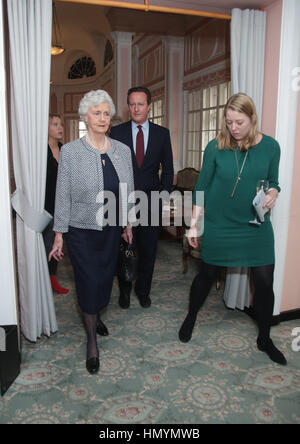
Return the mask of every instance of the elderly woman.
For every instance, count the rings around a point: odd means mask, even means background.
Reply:
[[[130,244],[132,240],[131,225],[128,220],[129,209],[127,196],[134,190],[131,154],[130,149],[125,145],[106,136],[115,108],[110,96],[103,90],[89,91],[82,99],[79,106],[79,116],[87,123],[88,135],[62,146],[61,151],[57,182],[54,223],[55,239],[49,259],[53,256],[58,261],[62,259],[63,235],[66,240],[70,258],[73,268],[78,302],[82,312],[87,335],[87,352],[86,367],[89,373],[93,374],[99,371],[99,353],[97,345],[96,332],[103,335],[109,334],[106,327],[100,320],[98,312],[108,305],[110,297],[119,248],[122,226],[125,226]]]

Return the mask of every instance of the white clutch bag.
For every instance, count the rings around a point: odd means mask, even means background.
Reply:
[[[266,199],[266,195],[263,189],[260,189],[256,195],[253,201],[253,205],[261,222],[264,222],[264,216],[269,210],[269,209],[265,207],[265,208],[262,207]]]

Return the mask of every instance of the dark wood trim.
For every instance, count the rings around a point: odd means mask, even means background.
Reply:
[[[293,320],[300,319],[300,307],[299,309],[291,310],[280,313],[279,318],[280,316],[280,322],[288,321]]]
[[[291,310],[283,312],[278,315],[274,315],[272,319],[272,326],[277,325],[281,323],[282,322],[284,322],[292,320],[300,319],[300,309],[294,309],[296,310]],[[253,307],[248,307],[250,308],[245,307],[244,312],[248,315],[253,319],[255,320],[255,316],[254,314]]]

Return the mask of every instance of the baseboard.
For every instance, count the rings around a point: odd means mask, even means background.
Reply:
[[[297,310],[291,310],[283,312],[277,315],[274,315],[272,319],[272,326],[280,324],[282,322],[284,322],[292,320],[300,319],[300,309],[295,309]],[[253,307],[248,307],[250,308],[245,307],[244,312],[248,315],[253,319],[255,320],[255,316],[254,314]]]
[[[0,377],[1,395],[3,396],[10,386],[18,376],[20,372],[20,366],[21,360],[18,341],[18,330],[17,325],[10,325],[8,326],[1,326],[1,342],[0,361]]]
[[[300,309],[295,309],[297,310],[291,310],[280,313],[279,318],[280,316],[280,322],[288,321],[293,320],[300,319]]]

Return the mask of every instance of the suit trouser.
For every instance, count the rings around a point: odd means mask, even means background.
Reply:
[[[152,279],[155,261],[156,258],[157,244],[160,231],[160,226],[138,226],[133,228],[133,246],[136,247],[138,255],[138,276],[135,285],[135,291],[138,296],[145,297],[149,295],[151,288]],[[119,279],[118,278],[120,291],[121,294],[130,295],[132,287],[132,282],[126,282]]]

